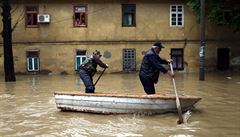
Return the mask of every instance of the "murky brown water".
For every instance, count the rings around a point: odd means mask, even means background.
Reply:
[[[17,82],[5,83],[3,77],[0,78],[0,137],[30,137],[34,136],[39,137],[56,137],[60,136],[77,137],[93,136],[94,137],[108,136],[127,137],[129,136],[134,137],[154,137],[158,136],[163,137],[240,137],[240,73],[233,73],[219,72],[217,73],[206,73],[206,81],[198,81],[198,74],[177,74],[176,79],[177,87],[179,94],[197,95],[203,98],[196,106],[197,109],[192,112],[192,115],[186,124],[177,125],[176,121],[178,118],[177,114],[169,114],[149,116],[139,115],[102,115],[82,113],[66,112],[61,112],[56,109],[53,96],[53,91],[83,91],[84,87],[81,81],[77,75],[57,76],[17,76]],[[127,93],[132,94],[145,94],[138,78],[138,74],[133,74],[107,74],[102,77],[97,85],[97,92]],[[174,94],[171,79],[167,76],[161,75],[160,82],[156,86],[156,90],[169,94]]]

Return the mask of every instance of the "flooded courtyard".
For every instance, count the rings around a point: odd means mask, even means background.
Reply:
[[[4,82],[4,75],[0,79],[0,136],[3,137],[90,137],[103,137],[107,136],[128,137],[207,137],[240,137],[240,72],[210,72],[206,74],[206,81],[199,81],[198,73],[193,73],[189,74],[181,73],[176,74],[176,84],[179,95],[191,95],[203,97],[202,99],[195,107],[187,123],[179,125],[176,122],[178,118],[178,114],[172,114],[154,115],[150,116],[146,115],[136,115],[132,114],[126,115],[103,115],[86,113],[66,112],[62,112],[57,109],[54,101],[53,94],[56,91],[64,91],[69,92],[73,91],[84,92],[84,86],[78,75],[16,75],[17,82]],[[104,74],[96,86],[96,93],[129,94],[145,94],[138,77],[138,73],[131,73],[127,74]],[[155,85],[157,93],[174,94],[171,78],[166,75],[161,75],[158,84]],[[94,76],[95,81],[99,75]]]

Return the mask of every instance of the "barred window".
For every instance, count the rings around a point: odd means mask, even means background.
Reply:
[[[136,49],[123,49],[123,70],[126,71],[135,71],[136,69]]]

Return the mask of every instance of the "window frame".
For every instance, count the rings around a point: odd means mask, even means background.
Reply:
[[[38,28],[39,27],[39,23],[37,22],[37,18],[39,11],[39,7],[36,5],[29,5],[25,6],[25,27],[28,28]],[[33,21],[34,16],[33,18],[33,15],[36,14],[36,25],[28,25],[28,14],[31,14],[31,18]],[[37,9],[36,11],[27,11],[28,8],[31,8],[29,7],[33,7]],[[32,20],[31,22],[33,22]]]
[[[136,27],[136,4],[122,4],[122,27]],[[128,5],[129,7],[130,5],[134,7],[134,16],[132,21],[134,22],[130,25],[125,24],[124,18],[126,13],[125,14],[124,7]]]
[[[184,5],[180,4],[172,4],[174,5],[170,5],[170,16],[169,23],[170,27],[184,27]],[[177,24],[173,25],[172,17],[173,19],[172,15],[175,14],[176,14],[176,20],[175,18],[176,23]],[[182,17],[181,21],[182,25],[178,25],[178,21],[179,23],[178,18],[178,17],[181,13]],[[181,6],[182,7],[182,11],[180,13],[178,10],[178,6]],[[172,10],[173,6],[176,6],[176,10],[174,13]]]
[[[40,71],[40,64],[39,51],[26,51],[27,65],[27,71],[30,72],[36,72]],[[37,52],[37,54],[38,55],[34,56],[27,55],[31,52]],[[34,68],[36,68],[35,65],[35,59],[37,59],[37,69]],[[31,59],[32,63],[32,66],[31,64],[32,69],[30,69],[30,63],[29,63]]]
[[[83,58],[86,58],[87,60],[87,50],[82,50],[78,49],[74,52],[76,52],[75,57],[75,70],[78,70],[79,66],[86,60],[83,61]],[[85,55],[78,55],[77,52],[79,51],[84,51],[85,53]],[[80,63],[78,67],[78,61],[77,63],[78,58],[80,58]]]
[[[137,59],[136,54],[136,49],[134,48],[125,48],[123,49],[122,50],[122,61],[123,59],[122,64],[122,70],[125,72],[136,71],[136,57]],[[128,66],[129,66],[129,68],[125,67]],[[129,64],[130,62],[130,66]]]
[[[73,8],[73,27],[80,28],[87,28],[88,24],[87,18],[88,20],[87,14],[88,16],[87,12],[87,8],[88,10],[87,5],[74,5]],[[76,19],[75,14],[79,12],[75,12],[76,7],[77,8],[81,8],[84,7],[85,9],[85,13],[84,11],[85,15],[85,25],[76,25]],[[84,12],[80,12],[80,16],[81,14],[82,13]],[[81,21],[81,18],[80,19]]]
[[[223,10],[223,20],[224,20],[229,22],[231,17],[232,11],[230,10]]]
[[[171,53],[170,51],[171,58],[173,61],[173,69],[176,70],[184,70],[184,49],[182,48],[171,48]],[[178,65],[179,67],[178,63],[179,65],[178,60],[179,56],[182,60],[181,65],[183,67],[179,68]],[[173,51],[181,51],[181,54],[173,54]],[[176,61],[176,66],[174,66],[174,62],[173,57],[177,58],[176,60],[177,62]]]

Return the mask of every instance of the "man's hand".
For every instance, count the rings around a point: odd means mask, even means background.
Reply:
[[[168,64],[169,63],[173,62],[173,60],[171,59],[167,59]]]
[[[109,66],[110,65],[106,64],[107,68],[109,68]]]

